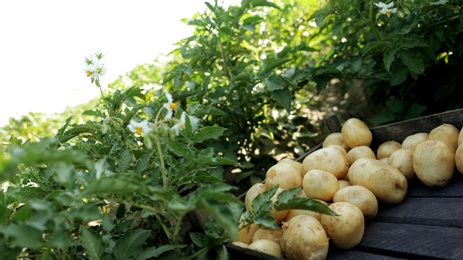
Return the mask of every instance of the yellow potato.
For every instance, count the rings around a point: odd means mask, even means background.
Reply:
[[[458,147],[462,142],[463,144],[463,134],[462,130],[463,132],[463,127],[462,127],[459,132],[458,141],[457,139]]]
[[[350,166],[353,162],[359,158],[371,158],[375,159],[376,157],[376,155],[372,149],[368,146],[358,146],[349,150],[349,151],[346,156]]]
[[[434,140],[440,140],[451,148],[454,153],[458,145],[459,131],[454,125],[450,124],[443,124],[436,127],[429,132],[429,139]]]
[[[245,207],[247,211],[253,212],[252,207],[252,201],[261,193],[265,192],[267,189],[265,184],[261,183],[256,183],[250,187],[246,193],[245,198]]]
[[[239,241],[234,241],[231,243],[237,246],[243,247],[244,248],[248,248],[249,245],[243,242]]]
[[[254,250],[267,254],[280,258],[283,258],[283,254],[280,245],[274,241],[265,239],[260,239],[249,244],[248,249]]]
[[[435,140],[429,139],[418,144],[415,149],[413,155],[413,168],[418,179],[427,186],[439,188],[446,186],[452,177],[455,167],[455,155],[451,147],[450,147],[440,140]]]
[[[455,164],[458,171],[462,174],[463,174],[463,145],[459,145],[455,153]]]
[[[277,225],[281,223],[287,214],[289,210],[274,211],[276,210],[273,207],[272,211],[272,215],[275,219],[275,221]],[[277,198],[280,193],[284,191],[284,189],[278,188],[278,189],[274,196],[272,196],[271,201],[274,203],[276,203],[278,199]]]
[[[338,180],[338,190],[352,185],[348,180]]]
[[[252,238],[255,232],[260,228],[259,225],[253,223],[245,227],[240,226],[238,233],[237,241],[244,243],[249,245],[252,241]]]
[[[333,202],[348,202],[357,206],[361,210],[363,214],[365,219],[371,219],[375,217],[378,211],[378,201],[374,194],[369,190],[362,186],[356,185],[352,185],[339,190],[335,194],[333,198]]]
[[[264,182],[267,188],[268,189],[272,188],[277,185],[283,189],[288,189],[300,186],[302,186],[302,180],[301,167],[297,167],[295,164],[282,162],[284,163],[278,163],[274,165],[267,170]]]
[[[252,238],[252,242],[263,239],[271,240],[278,243],[280,242],[282,234],[282,229],[273,229],[269,228],[261,227],[254,233]]]
[[[326,137],[325,138],[322,144],[323,149],[324,148],[327,147],[331,145],[338,145],[342,147],[346,152],[350,149],[347,145],[342,138],[342,134],[339,132],[333,132],[335,133],[331,133]]]
[[[280,243],[281,248],[286,258],[290,260],[313,259],[326,259],[328,254],[329,244],[328,238],[325,230],[319,221],[314,217],[306,215],[299,215],[282,224],[283,234]]]
[[[313,152],[305,157],[302,163],[303,165],[303,169],[304,175],[308,170],[316,169],[326,171],[332,173],[335,177],[339,179],[343,179],[347,173],[348,167],[348,162],[345,154],[344,154],[336,148],[329,146],[331,147],[322,148]]]
[[[378,147],[376,155],[377,159],[380,159],[388,157],[395,151],[401,148],[401,143],[391,140],[392,141],[388,141],[384,142]]]
[[[422,133],[418,133],[407,136],[402,142],[402,144],[401,148],[408,148],[414,150],[417,144],[429,138],[429,134],[428,133],[420,132]]]
[[[413,167],[413,155],[414,149],[406,148],[401,148],[392,153],[388,160],[388,164],[395,168],[396,168],[405,176],[407,180],[409,180],[413,179],[414,175],[415,175]]]
[[[385,163],[375,159],[367,158],[360,158],[353,163],[349,169],[348,174],[350,182],[354,185],[360,185],[365,187],[371,191],[376,197],[380,201],[390,204],[398,204],[404,200],[408,187],[408,183],[404,175],[397,169]]]
[[[370,146],[372,139],[372,133],[366,124],[362,120],[355,118],[350,118],[342,124],[341,130],[342,138],[349,148],[352,148],[358,146]]]
[[[338,179],[332,174],[326,171],[313,169],[308,171],[304,176],[303,180],[303,184],[302,186],[305,193],[309,198],[319,199],[327,202],[332,200],[334,194],[339,188]]]
[[[325,230],[331,242],[337,247],[343,249],[350,249],[358,245],[361,241],[363,237],[365,228],[365,221],[364,216],[360,208],[348,202],[336,202],[329,205],[329,208],[335,212],[338,216],[322,215],[321,223]]]

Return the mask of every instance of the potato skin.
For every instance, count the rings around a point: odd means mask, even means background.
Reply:
[[[342,147],[346,152],[348,152],[350,148],[347,145],[342,138],[342,133],[338,132],[335,132],[328,134],[325,138],[322,144],[322,147],[325,148],[331,145],[338,145]]]
[[[252,201],[261,193],[265,192],[267,189],[265,184],[261,183],[256,183],[250,187],[246,193],[245,198],[245,207],[247,211],[253,212],[252,207]]]
[[[454,125],[450,124],[442,124],[432,129],[429,133],[429,139],[433,140],[437,140],[441,141],[447,145],[451,148],[454,153],[458,146],[459,130]]]
[[[327,147],[319,149],[308,155],[304,159],[302,163],[303,167],[304,175],[308,170],[316,169],[326,171],[331,173],[338,179],[342,179],[346,176],[348,169],[348,162],[345,154],[342,153],[339,149],[332,146]]]
[[[343,249],[350,249],[358,245],[361,241],[363,237],[365,228],[365,222],[363,212],[356,206],[348,202],[336,202],[329,205],[329,208],[339,215],[337,216],[323,215],[321,221],[322,224],[331,242],[337,247]]]
[[[372,139],[372,133],[366,124],[361,120],[357,118],[350,118],[342,124],[341,130],[342,138],[349,148],[352,148],[358,146],[370,146]]]
[[[288,189],[300,186],[302,185],[302,181],[301,168],[289,163],[277,163],[268,169],[266,173],[265,182],[267,189],[270,189],[277,185],[283,189]]]
[[[406,148],[400,148],[391,154],[388,160],[388,164],[396,168],[405,176],[407,180],[412,180],[415,174],[414,172],[413,165],[413,155],[414,149]]]
[[[328,172],[322,170],[318,170],[314,169],[315,170],[308,170],[303,179],[303,189],[306,195],[310,198],[319,199],[327,202],[332,200],[334,194],[339,188],[338,179],[332,174]]]
[[[399,142],[391,140],[392,141],[387,141],[382,143],[378,148],[376,154],[377,159],[379,160],[383,158],[389,157],[393,152],[401,148],[402,145]]]
[[[360,158],[353,163],[349,169],[348,174],[349,179],[352,184],[363,186],[373,192],[378,200],[390,204],[397,204],[403,201],[407,192],[408,187],[408,183],[404,175],[397,169],[385,163],[375,159],[367,158]]]
[[[414,150],[417,144],[418,144],[421,142],[429,139],[429,134],[424,132],[420,132],[420,133],[413,134],[408,136],[402,141],[402,145],[401,148],[406,148]]]
[[[373,219],[376,215],[378,211],[378,202],[376,197],[371,191],[364,187],[359,185],[352,185],[339,190],[335,194],[333,198],[333,202],[348,202],[357,206],[361,210],[363,214],[365,219]]]
[[[459,173],[463,174],[463,145],[459,145],[455,153],[455,164],[457,169]]]
[[[281,248],[281,246],[276,242],[271,240],[265,239],[261,239],[255,241],[250,244],[249,243],[248,249],[259,251],[279,258],[283,258],[283,254]]]
[[[368,146],[358,146],[349,150],[349,151],[346,156],[348,161],[349,165],[351,165],[359,158],[365,158],[363,157],[375,159],[376,157],[376,155],[374,151]]]
[[[306,215],[300,215],[292,218],[287,222],[282,224],[283,233],[280,244],[282,250],[287,259],[291,260],[314,259],[326,259],[327,257],[329,246],[329,241],[325,230],[321,223],[314,217]]]
[[[439,140],[435,140],[429,139],[418,144],[415,149],[413,155],[413,166],[415,174],[422,183],[430,187],[441,188],[447,185],[452,177],[455,169],[455,155],[451,147]]]

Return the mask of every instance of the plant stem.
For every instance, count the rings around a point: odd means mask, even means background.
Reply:
[[[131,202],[130,203],[134,206],[148,211],[153,212],[158,222],[161,226],[169,240],[171,240],[173,239],[173,235],[172,234],[169,230],[167,226],[165,225],[160,217],[159,211],[154,208],[149,206]]]
[[[374,5],[372,0],[370,3],[369,16],[369,20],[371,24],[371,28],[377,39],[380,40],[382,39],[381,35],[379,33],[376,28],[375,21],[373,13],[374,13]]]
[[[173,244],[178,244],[179,240],[179,235],[183,218],[186,215],[183,213],[181,213],[178,218],[175,226],[173,235],[172,240]]]
[[[167,190],[169,186],[169,180],[167,174],[167,173],[164,162],[163,153],[162,149],[158,136],[154,134],[155,135],[152,135],[154,140],[156,144],[156,148],[157,150],[160,163],[160,167],[161,167],[160,171],[162,176],[163,184],[163,189]]]
[[[210,248],[205,247],[199,250],[195,253],[187,258],[191,259],[195,259],[200,255],[207,251]]]

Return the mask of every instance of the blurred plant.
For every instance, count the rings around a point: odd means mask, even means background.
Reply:
[[[179,108],[167,92],[132,87],[123,91],[117,90],[101,99],[104,109],[99,106],[83,113],[96,119],[73,125],[70,117],[53,137],[43,137],[36,142],[19,140],[0,153],[0,179],[3,183],[0,195],[0,259],[26,258],[91,259],[139,259],[185,257],[195,258],[225,253],[224,243],[237,234],[238,220],[228,204],[242,204],[231,192],[234,188],[222,180],[222,165],[234,165],[235,162],[215,154],[212,148],[199,147],[205,141],[218,138],[226,129],[218,126],[202,126],[200,119],[209,114],[212,108],[205,106],[195,106],[187,111]],[[205,211],[210,218],[206,223],[207,227],[220,225],[221,229],[210,229],[206,235],[214,236],[206,243],[196,243],[197,233],[189,227],[188,216],[199,210]],[[90,79],[100,88],[100,72]]]

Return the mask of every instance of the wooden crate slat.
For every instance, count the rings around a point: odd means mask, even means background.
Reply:
[[[385,205],[381,207],[374,221],[413,224],[456,227],[463,227],[463,219],[460,217],[463,216],[463,198],[431,198],[427,197],[425,198],[407,198],[401,203],[397,205]]]
[[[388,252],[392,256],[420,259],[430,258],[449,259],[463,259],[463,229],[452,227],[432,226],[375,222],[371,222],[366,224],[366,232],[360,245],[361,250],[368,250],[372,252]]]
[[[407,192],[407,197],[463,197],[463,175],[457,171],[455,171],[453,177],[447,186],[440,188],[432,188],[426,186],[422,183],[415,177],[415,179],[409,182],[409,188]]]
[[[463,126],[463,109],[457,109],[437,114],[409,120],[399,122],[377,127],[371,128],[373,136],[373,142],[372,146],[376,147],[383,142],[393,140],[401,142],[408,136],[415,133],[424,132],[428,133],[434,128],[440,125],[445,123],[452,124],[460,130]]]
[[[357,260],[361,259],[362,260],[389,260],[400,259],[404,259],[406,258],[395,257],[377,254],[369,252],[360,251],[355,249],[346,250],[338,249],[330,244],[330,247],[329,252],[327,258],[329,260],[343,260],[348,259]]]

